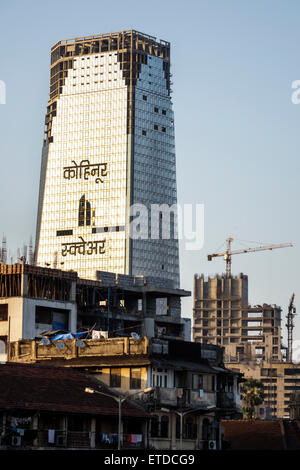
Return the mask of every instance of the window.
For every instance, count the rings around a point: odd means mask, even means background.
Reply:
[[[161,417],[161,428],[160,437],[163,438],[168,438],[169,434],[169,417],[164,415],[164,416]]]
[[[141,369],[139,368],[132,368],[130,372],[130,389],[141,389]]]
[[[155,107],[154,108],[154,112],[158,113],[159,112],[159,108]]]
[[[110,387],[116,388],[120,388],[121,386],[121,369],[119,368],[112,368],[110,371]]]
[[[299,369],[293,368],[289,368],[291,369],[285,369],[284,371],[284,375],[299,375],[300,373],[300,369],[298,368]]]
[[[73,234],[73,230],[58,230],[56,233],[57,236],[64,236],[71,235]]]
[[[59,329],[64,330],[68,330],[69,320],[69,311],[62,309],[55,309],[48,307],[40,306],[36,306],[35,311],[35,321],[36,325],[43,325],[45,329],[50,329],[57,330]]]
[[[146,136],[147,134],[146,130],[142,130],[142,135]]]
[[[160,417],[154,415],[151,419],[150,436],[156,438],[160,437],[163,438],[168,438],[169,436],[169,417],[165,415],[164,415]]]
[[[162,109],[162,114],[165,115],[166,115],[166,110],[164,109]]]
[[[184,431],[184,435],[185,439],[196,439],[197,437],[197,425],[194,421],[194,418],[192,417],[187,417],[183,420],[185,421]]]
[[[147,101],[147,96],[145,95],[143,95],[143,100],[146,101]]]
[[[202,440],[208,440],[210,436],[210,424],[208,419],[206,417],[203,421],[202,426]]]
[[[155,368],[153,368],[152,377],[152,383],[155,388],[155,386],[160,387],[167,387],[167,378],[168,374],[167,369]]]
[[[166,132],[166,127],[162,127],[162,132],[166,133],[164,132]]]
[[[151,437],[159,437],[159,420],[157,416],[155,416],[151,418],[151,426],[150,424],[151,429],[150,433]]]
[[[203,375],[195,374],[193,374],[193,389],[203,389]]]
[[[88,225],[86,226],[91,225],[91,207],[90,202],[85,199],[85,195],[83,195],[80,199],[79,203],[78,218],[78,225],[81,226]]]
[[[277,369],[268,369],[262,368],[261,371],[261,376],[263,376],[276,377],[277,375]]]
[[[0,354],[6,354],[7,350],[7,336],[0,336]]]
[[[158,130],[158,125],[156,124],[154,124],[154,130]]]
[[[0,321],[7,321],[8,319],[8,304],[1,304],[0,307]]]

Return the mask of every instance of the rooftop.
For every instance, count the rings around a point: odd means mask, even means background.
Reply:
[[[34,364],[25,364],[7,363],[5,364],[0,364],[0,409],[21,409],[71,413],[80,413],[92,415],[118,415],[118,406],[116,401],[112,398],[95,394],[89,394],[84,391],[86,387],[96,389],[95,382],[82,373],[72,369]],[[146,417],[145,413],[135,406],[125,401],[123,405],[123,413],[125,416]]]
[[[279,450],[300,448],[300,432],[296,432],[297,424],[293,422],[278,420],[222,420],[222,426],[224,429],[224,437],[226,441],[230,441],[230,450]]]
[[[124,30],[116,32],[98,34],[86,36],[70,38],[61,40],[55,43],[52,47],[52,50],[59,45],[72,44],[78,42],[88,42],[99,39],[114,38],[121,36],[131,35],[138,36],[139,38],[153,42],[158,42],[163,45],[169,45],[170,43],[166,41],[162,40],[157,40],[156,37],[148,35],[144,33],[131,29],[133,30]]]

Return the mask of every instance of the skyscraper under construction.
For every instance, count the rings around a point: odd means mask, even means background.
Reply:
[[[177,203],[174,125],[171,96],[170,43],[135,31],[131,30],[59,41],[51,49],[50,97],[47,109],[42,157],[36,240],[36,263],[78,272],[81,277],[94,279],[98,270],[124,274],[153,276],[172,280],[175,288],[179,286],[179,261],[178,242],[173,235],[176,231],[176,212],[171,219],[171,239],[152,238],[131,239],[130,234],[130,207],[134,204],[141,204],[149,208],[151,204],[165,204],[171,206]],[[151,218],[148,214],[148,236],[151,231]]]

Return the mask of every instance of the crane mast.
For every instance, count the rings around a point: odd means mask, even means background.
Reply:
[[[292,354],[293,336],[294,322],[294,318],[296,311],[296,309],[294,305],[294,300],[295,294],[293,293],[289,304],[287,316],[286,315],[287,320],[287,324],[286,324],[288,335],[288,339],[287,358],[287,362],[292,362]]]

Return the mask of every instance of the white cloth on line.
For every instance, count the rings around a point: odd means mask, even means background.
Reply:
[[[49,429],[48,432],[48,443],[55,443],[55,430],[51,429]]]

